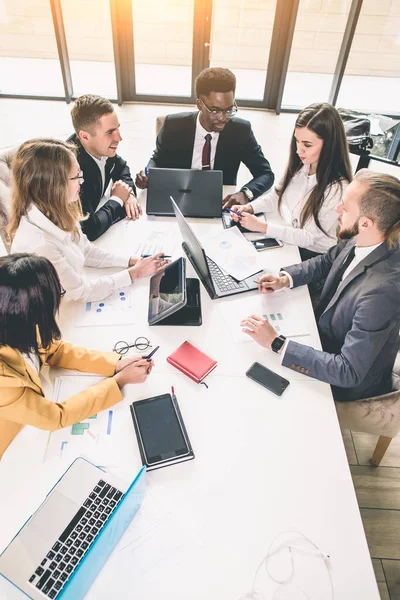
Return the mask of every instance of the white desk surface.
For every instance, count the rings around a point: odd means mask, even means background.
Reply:
[[[217,306],[236,298],[212,301],[201,285],[203,325],[199,327],[149,327],[147,323],[148,280],[141,280],[135,284],[136,323],[122,327],[78,328],[74,326],[74,303],[65,303],[61,310],[60,321],[64,339],[88,347],[111,350],[115,342],[122,339],[132,343],[137,336],[144,335],[161,348],[155,356],[155,370],[145,383],[124,388],[125,400],[115,408],[126,416],[123,433],[125,457],[119,466],[110,470],[130,481],[141,465],[139,453],[129,411],[129,401],[167,392],[173,384],[196,456],[195,460],[147,474],[148,493],[141,509],[87,595],[88,600],[107,600],[111,598],[150,600],[237,600],[250,589],[256,569],[275,537],[282,532],[294,529],[306,535],[324,552],[330,555],[335,600],[380,600],[333,401],[329,386],[279,366],[281,358],[253,343],[234,343]],[[34,510],[66,467],[57,460],[41,463],[48,433],[26,426],[7,451],[0,465],[0,551]],[[191,381],[167,363],[166,356],[187,339],[218,360],[218,367],[207,379],[208,389]],[[177,230],[175,219],[144,217],[136,223],[123,222],[113,227],[95,243],[107,249],[124,242],[134,249],[139,238],[155,227],[168,227],[168,231]],[[300,584],[311,600],[330,600],[329,579],[322,559],[310,554],[299,559],[294,581]],[[245,372],[256,359],[292,382],[280,399],[245,377]],[[293,300],[293,310],[306,324],[312,335],[299,339],[321,348],[307,288],[286,291]],[[286,245],[280,249],[262,252],[266,270],[273,272],[298,260],[298,248]],[[262,571],[257,581],[265,599],[271,599],[276,586]],[[196,219],[190,221],[199,236],[220,226],[220,222]],[[0,598],[10,600],[21,598],[21,593],[0,578]],[[196,276],[188,260],[188,276]],[[182,253],[178,242],[174,259]],[[52,370],[50,380],[62,371]]]

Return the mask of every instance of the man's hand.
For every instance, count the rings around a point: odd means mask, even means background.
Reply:
[[[142,189],[146,189],[148,184],[148,178],[143,170],[136,174],[135,184],[138,188]]]
[[[244,192],[236,192],[238,193],[228,195],[222,200],[223,209],[232,207],[232,206],[236,204],[243,205],[247,204],[248,200]]]
[[[277,277],[270,274],[266,274],[259,277],[257,281],[259,291],[265,294],[269,294],[274,292],[285,287],[289,287],[290,283],[288,277],[284,275]]]
[[[123,203],[125,203],[129,197],[133,189],[124,182],[120,180],[119,180],[115,182],[114,182],[111,188],[111,195],[117,196]]]
[[[124,208],[126,213],[126,217],[129,219],[135,220],[139,219],[140,215],[142,215],[142,209],[136,197],[131,192],[127,199],[124,203]]]
[[[126,384],[143,383],[151,372],[154,365],[152,360],[149,361],[140,357],[129,358],[117,362],[114,378],[120,388],[124,387]],[[120,363],[124,363],[124,367],[121,367]]]
[[[268,321],[255,315],[250,315],[241,322],[242,331],[254,339],[257,343],[266,348],[271,349],[271,345],[273,341],[278,335],[276,331]]]
[[[171,261],[167,259],[163,259],[163,253],[159,253],[151,257],[143,258],[138,258],[133,266],[129,266],[128,271],[132,281],[141,277],[152,275],[162,270],[165,266],[171,262]],[[129,264],[135,259],[132,257],[129,262]]]

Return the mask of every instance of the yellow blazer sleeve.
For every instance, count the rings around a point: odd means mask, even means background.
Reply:
[[[117,353],[96,351],[74,346],[66,341],[61,340],[51,344],[50,348],[43,352],[41,352],[42,360],[50,365],[59,367],[108,376],[114,375],[115,371],[115,366],[120,357]]]
[[[14,384],[10,387],[2,387],[0,402],[0,418],[16,423],[35,426],[40,429],[52,431],[74,424],[112,406],[122,400],[122,394],[114,378],[108,378],[60,403],[52,402],[31,388],[24,386],[22,381],[20,386]]]

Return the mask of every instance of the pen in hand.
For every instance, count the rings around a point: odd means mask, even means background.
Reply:
[[[146,361],[151,361],[152,356],[156,353],[160,346],[156,346],[147,356],[143,356],[142,358],[148,360]]]
[[[146,255],[141,255],[141,258],[148,258],[154,255],[148,254],[144,254]],[[167,255],[165,254],[160,257],[160,258],[164,259],[169,258],[171,258],[171,255]]]
[[[234,214],[240,218],[242,217],[242,214],[229,208],[225,208],[227,209],[223,209]]]

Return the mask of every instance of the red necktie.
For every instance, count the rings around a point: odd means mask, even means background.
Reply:
[[[211,134],[208,134],[203,137],[205,137],[205,141],[202,152],[202,170],[210,170],[211,168],[210,160],[211,158],[211,141],[212,137]]]

